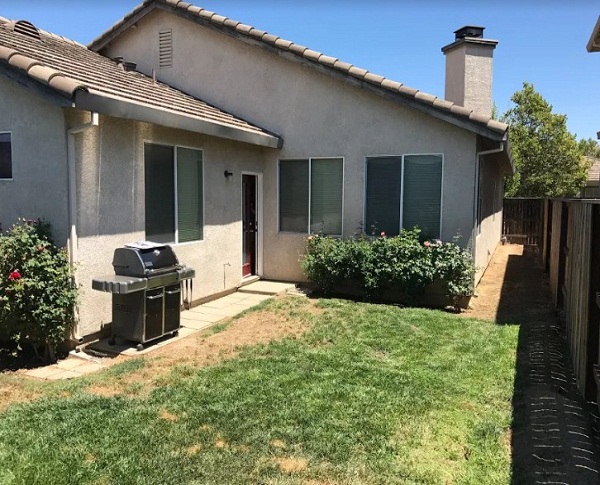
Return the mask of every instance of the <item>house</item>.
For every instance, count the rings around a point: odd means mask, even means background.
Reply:
[[[586,163],[590,165],[586,182],[586,185],[582,189],[580,195],[583,198],[600,198],[600,159],[588,156],[584,156]]]
[[[295,281],[304,278],[298,263],[308,234],[315,232],[347,237],[361,230],[392,235],[417,224],[428,237],[449,240],[460,233],[462,244],[471,248],[481,275],[501,237],[503,176],[512,170],[506,125],[491,118],[492,57],[497,41],[484,39],[482,26],[457,29],[454,40],[442,49],[446,59],[446,99],[441,99],[184,2],[169,0],[147,0],[87,47],[42,31],[25,21],[0,20],[0,107],[5,115],[0,121],[0,153],[11,153],[7,171],[0,162],[0,220],[5,228],[19,216],[47,218],[53,225],[59,243],[67,243],[81,289],[79,334],[92,339],[111,320],[109,295],[91,291],[91,278],[110,273],[113,249],[131,241],[146,240],[173,243],[180,260],[195,268],[194,299],[202,299],[235,289],[250,277]]]

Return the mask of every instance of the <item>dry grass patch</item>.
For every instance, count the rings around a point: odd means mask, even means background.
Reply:
[[[43,395],[42,390],[32,389],[17,380],[13,382],[10,381],[4,382],[0,379],[0,413],[13,404],[35,400],[41,397]]]
[[[179,416],[176,415],[170,412],[163,408],[164,409],[161,409],[159,414],[159,418],[166,421],[175,422],[179,420]]]
[[[288,474],[295,474],[305,472],[308,468],[308,460],[304,458],[292,457],[277,457],[272,460],[278,465],[281,472]]]

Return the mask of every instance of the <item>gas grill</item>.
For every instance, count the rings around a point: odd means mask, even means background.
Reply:
[[[112,333],[109,343],[114,346],[116,336],[138,342],[137,349],[141,351],[146,343],[169,334],[176,335],[180,328],[180,319],[182,283],[191,280],[195,275],[194,269],[181,265],[171,246],[147,242],[138,242],[114,250],[113,265],[116,274],[92,280],[92,289],[112,293]],[[186,299],[186,303],[191,303],[190,299]]]

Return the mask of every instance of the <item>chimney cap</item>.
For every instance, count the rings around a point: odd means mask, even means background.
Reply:
[[[486,27],[478,26],[474,26],[468,25],[462,27],[455,31],[454,30],[455,36],[455,40],[459,40],[466,37],[477,38],[483,38],[483,33]]]

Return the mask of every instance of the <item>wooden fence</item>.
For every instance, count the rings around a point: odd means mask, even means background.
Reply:
[[[600,201],[570,199],[545,201],[542,217],[543,228],[542,255],[544,264],[549,272],[550,286],[554,303],[564,316],[573,365],[579,390],[589,400],[597,401],[598,390],[596,369],[599,363],[599,335],[600,309],[597,303],[597,295],[600,295]]]
[[[503,206],[503,236],[510,242],[540,246],[543,238],[543,229],[544,199],[530,198],[505,198]]]
[[[600,200],[562,199],[504,199],[503,233],[509,241],[527,244],[537,244],[546,270],[549,274],[550,288],[554,304],[564,318],[569,346],[578,388],[586,398],[600,403],[598,399],[600,384]]]

